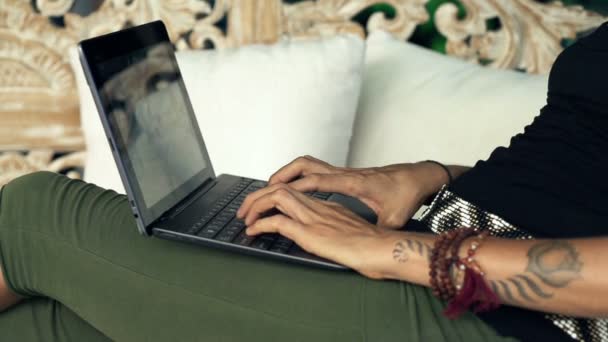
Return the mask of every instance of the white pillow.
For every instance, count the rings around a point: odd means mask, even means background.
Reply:
[[[484,67],[446,56],[410,43],[400,41],[383,32],[375,32],[368,38],[364,79],[349,157],[349,165],[358,167],[383,165],[401,162],[410,162],[432,159],[451,164],[472,165],[478,160],[487,158],[496,146],[508,145],[510,137],[520,132],[531,122],[545,103],[547,88],[547,77]]]
[[[272,46],[248,46],[233,50],[213,51],[186,51],[177,53],[178,62],[216,173],[227,173],[261,179],[266,179],[280,167],[300,155],[309,154],[338,165],[345,165],[360,90],[365,46],[363,40],[355,36],[346,35],[312,41],[282,42]],[[122,192],[122,187],[89,90],[82,76],[81,65],[73,52],[72,63],[79,79],[78,84],[81,101],[81,118],[89,154],[85,168],[85,180]]]

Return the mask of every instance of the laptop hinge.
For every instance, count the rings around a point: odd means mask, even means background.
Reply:
[[[215,178],[209,178],[204,182],[189,195],[177,204],[162,215],[159,220],[161,222],[176,216],[188,207],[195,201],[207,192],[215,183]]]

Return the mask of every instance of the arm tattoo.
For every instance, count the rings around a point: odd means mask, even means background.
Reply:
[[[513,278],[506,279],[515,286],[520,297],[530,302],[535,302],[535,300],[530,297],[526,291],[524,287],[518,280]]]
[[[510,290],[509,285],[505,282],[501,280],[498,280],[499,285],[500,283],[501,288],[502,289],[498,292],[502,294],[501,298],[505,298],[509,301],[508,302],[514,303],[512,302],[517,302],[513,296]]]
[[[398,241],[395,245],[393,252],[393,259],[400,263],[404,263],[408,261],[409,260],[409,256],[407,252],[404,244],[402,241]]]
[[[427,244],[418,240],[406,239],[405,240],[396,241],[393,251],[393,259],[400,263],[404,263],[408,261],[410,257],[411,253],[416,253],[430,261],[432,247]]]
[[[489,283],[492,290],[495,294],[499,295],[498,286],[497,288],[496,281],[490,281]]]
[[[534,302],[538,299],[549,299],[553,297],[553,293],[546,291],[541,285],[543,284],[550,289],[565,288],[571,281],[581,278],[581,272],[583,264],[579,259],[579,254],[574,246],[569,241],[544,241],[534,245],[527,251],[528,263],[525,271],[529,274],[517,274],[504,280],[493,280],[488,283],[493,291],[505,302],[515,303],[518,302]]]
[[[580,277],[580,272],[583,264],[579,260],[579,255],[575,248],[570,243],[563,241],[549,241],[534,245],[528,252],[528,257],[529,261],[526,271],[530,272],[540,278],[542,282],[549,286],[553,287],[562,288],[568,285],[571,281]]]
[[[537,296],[543,298],[547,299],[552,297],[553,295],[545,292],[531,279],[528,276],[519,274],[519,275],[514,276],[524,281],[529,289]]]

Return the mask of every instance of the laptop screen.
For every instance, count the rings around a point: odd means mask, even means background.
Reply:
[[[89,65],[91,69],[103,111],[124,170],[122,176],[127,178],[128,183],[146,225],[157,219],[163,213],[174,206],[202,184],[210,165],[174,54],[173,47],[168,41],[157,42],[129,49],[116,56],[109,56]]]

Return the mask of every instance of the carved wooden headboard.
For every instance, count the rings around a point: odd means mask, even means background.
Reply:
[[[76,178],[78,173],[70,170],[84,166],[85,144],[80,130],[78,97],[74,77],[68,61],[68,49],[82,39],[161,18],[167,26],[172,39],[178,49],[226,48],[255,43],[271,43],[283,36],[301,39],[352,31],[362,36],[374,30],[385,30],[404,40],[411,36],[416,26],[430,20],[425,5],[428,0],[325,0],[309,1],[251,0],[0,0],[0,186],[19,175],[39,170],[63,171]],[[459,19],[457,7],[450,3],[443,4],[435,13],[436,28],[447,38],[447,54],[475,61],[489,61],[492,67],[521,69],[534,73],[546,73],[562,47],[562,38],[575,38],[577,33],[597,26],[607,19],[578,7],[566,7],[558,3],[539,3],[532,0],[460,0],[468,15]],[[371,15],[364,27],[352,19],[357,15],[379,3],[390,5],[396,14],[390,19],[380,12]],[[499,30],[488,30],[486,22],[497,17],[502,24]],[[83,15],[74,9],[82,2],[95,6]]]

